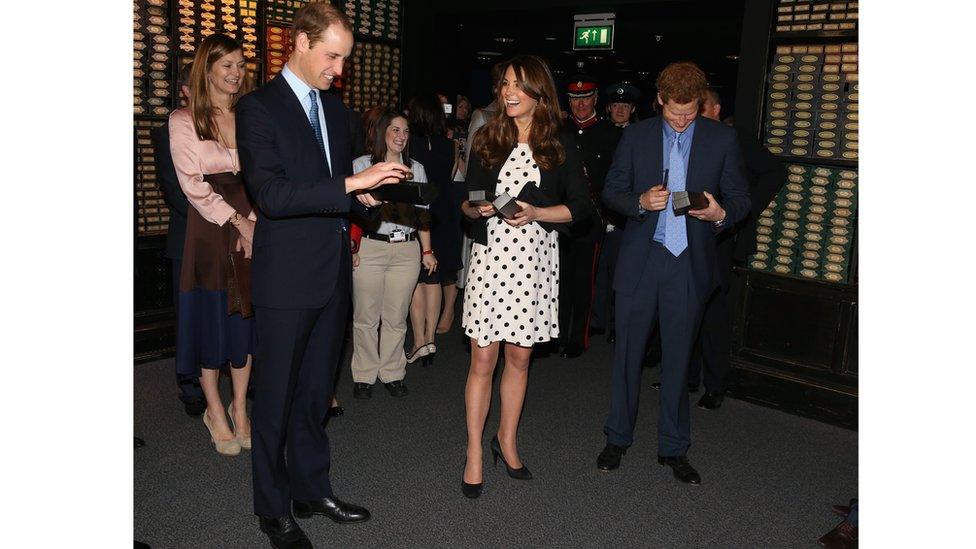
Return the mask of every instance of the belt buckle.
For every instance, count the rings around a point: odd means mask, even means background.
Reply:
[[[405,231],[398,229],[390,232],[389,237],[389,242],[394,243],[407,242],[407,236]]]

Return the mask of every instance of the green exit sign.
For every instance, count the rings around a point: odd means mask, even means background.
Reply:
[[[574,49],[613,49],[614,25],[610,24],[607,25],[575,26]]]

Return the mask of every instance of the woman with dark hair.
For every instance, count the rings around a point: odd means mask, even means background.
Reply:
[[[567,231],[568,224],[592,215],[592,207],[576,148],[567,134],[560,134],[559,105],[551,73],[546,63],[536,56],[517,56],[507,62],[495,95],[501,108],[475,135],[466,178],[468,191],[485,191],[517,197],[519,211],[509,218],[502,218],[491,204],[475,206],[465,201],[461,208],[472,221],[473,250],[468,270],[464,297],[462,324],[471,341],[471,361],[465,392],[468,443],[461,490],[467,498],[479,497],[483,484],[483,430],[491,398],[492,376],[501,343],[505,342],[505,365],[500,384],[501,415],[498,433],[489,443],[495,464],[500,456],[510,477],[527,481],[533,477],[518,456],[516,435],[526,390],[529,363],[533,345],[558,337],[559,255],[556,231]]]
[[[256,215],[246,193],[241,175],[236,144],[234,107],[239,97],[250,90],[250,77],[246,69],[241,45],[229,37],[217,34],[204,39],[195,55],[189,80],[190,94],[188,106],[173,112],[169,120],[171,152],[179,183],[192,208],[188,210],[184,256],[180,276],[176,363],[179,374],[200,376],[207,405],[203,421],[219,454],[236,455],[243,449],[251,449],[250,423],[246,411],[246,394],[251,371],[253,345],[252,310],[250,294],[250,259]],[[218,389],[219,372],[229,364],[234,397],[227,411],[231,421],[228,425]]]
[[[407,312],[421,267],[429,275],[437,269],[437,260],[431,248],[429,217],[427,211],[408,204],[389,203],[382,205],[377,222],[365,222],[353,272],[353,353],[351,366],[354,384],[354,398],[371,398],[373,385],[378,378],[394,397],[403,397],[408,391],[404,382],[407,359],[404,353]],[[406,155],[410,132],[406,118],[395,111],[388,110],[380,114],[374,126],[375,134],[372,153],[353,160],[353,172],[358,173],[377,163],[393,159],[410,167],[415,182],[427,182],[424,166]]]
[[[422,271],[409,309],[414,339],[408,363],[422,358],[430,365],[436,352],[435,331],[440,318],[448,314],[452,315],[457,291],[455,284],[460,267],[461,229],[460,212],[458,206],[463,199],[463,189],[452,181],[456,159],[454,143],[444,135],[446,122],[444,113],[436,96],[431,94],[415,97],[409,104],[409,123],[412,134],[410,141],[410,157],[423,163],[429,182],[437,186],[438,192],[430,206],[431,224],[431,244],[438,257],[438,269],[429,275]]]

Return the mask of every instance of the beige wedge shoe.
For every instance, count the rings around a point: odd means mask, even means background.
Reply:
[[[236,425],[234,420],[233,409],[233,401],[229,406],[227,411],[231,422],[231,426],[235,433],[236,439],[242,449],[251,450],[252,446],[251,435],[249,434],[244,435],[237,433]]]
[[[212,441],[217,452],[222,455],[231,456],[237,456],[241,451],[241,446],[236,437],[233,439],[225,441],[218,441],[215,436],[210,422],[208,413],[205,411],[203,415],[203,422],[210,433]]]

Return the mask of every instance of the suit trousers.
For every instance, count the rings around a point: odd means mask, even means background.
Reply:
[[[349,290],[348,263],[343,262],[333,295],[325,307],[310,309],[277,309],[255,306],[257,347],[254,375],[254,398],[252,414],[252,467],[255,515],[280,518],[290,513],[290,500],[310,501],[332,496],[330,477],[330,443],[322,422],[331,403],[336,368],[342,352],[343,334],[349,306]]]
[[[580,237],[572,237],[560,235],[559,249],[560,255],[560,280],[559,313],[560,341],[565,345],[576,345],[584,349],[588,347],[588,330],[594,290],[594,277],[599,249],[599,234]]]
[[[686,383],[690,354],[702,308],[693,283],[688,249],[676,257],[660,244],[653,242],[635,292],[616,292],[617,337],[612,365],[612,387],[611,408],[604,427],[608,442],[619,446],[628,447],[633,443],[633,432],[636,424],[645,350],[648,338],[655,324],[659,322],[662,341],[661,385],[658,423],[658,456],[684,456],[690,445],[690,428],[689,405]]]
[[[354,382],[373,384],[378,378],[383,384],[404,379],[406,371],[406,358],[404,352],[409,307],[420,270],[421,249],[417,241],[393,243],[363,238],[360,245],[359,256],[360,264],[353,272],[353,333],[354,343],[351,367]]]
[[[600,252],[595,279],[595,289],[591,321],[592,327],[612,331],[616,328],[613,313],[613,291],[612,287],[617,259],[624,231],[620,228],[615,228],[611,231],[606,233],[602,244],[600,248]]]
[[[179,399],[185,403],[197,401],[204,399],[204,395],[198,377],[183,375],[176,373],[176,382],[180,392]],[[179,317],[178,311],[179,303],[179,284],[181,273],[181,259],[171,258],[172,276],[173,298],[174,310],[178,319]]]
[[[697,340],[693,348],[689,372],[689,383],[697,385],[704,370],[704,385],[707,390],[720,392],[726,389],[731,366],[730,361],[732,330],[729,302],[729,292],[731,284],[734,243],[733,238],[722,238],[717,244],[717,259],[719,266],[719,286],[706,303]]]

